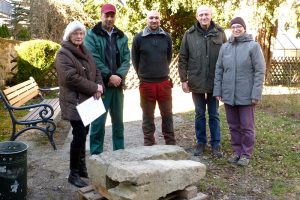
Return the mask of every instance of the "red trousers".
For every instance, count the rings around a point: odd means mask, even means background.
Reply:
[[[172,88],[170,80],[166,80],[161,82],[141,82],[139,89],[140,91],[140,105],[142,109],[143,113],[143,120],[142,127],[144,135],[144,145],[151,145],[155,144],[154,134],[155,130],[154,115],[156,103],[157,102],[159,107],[161,116],[162,122],[161,126],[164,137],[166,144],[174,145],[175,141],[173,125],[172,100]]]

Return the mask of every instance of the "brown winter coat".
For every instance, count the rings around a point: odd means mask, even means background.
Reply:
[[[72,120],[80,120],[80,117],[75,107],[80,103],[84,101],[92,96],[96,93],[98,87],[97,84],[99,84],[104,87],[100,71],[96,67],[95,61],[90,53],[86,49],[82,44],[81,47],[82,51],[74,46],[71,42],[62,42],[62,47],[59,51],[56,57],[55,64],[58,75],[58,80],[60,88],[59,100],[63,119]]]

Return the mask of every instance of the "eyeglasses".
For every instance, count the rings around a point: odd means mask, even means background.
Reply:
[[[159,19],[159,17],[158,16],[154,17],[155,16],[151,16],[148,18],[152,20],[153,19]]]
[[[233,30],[236,29],[240,29],[244,26],[240,25],[235,25],[231,26],[232,31]]]

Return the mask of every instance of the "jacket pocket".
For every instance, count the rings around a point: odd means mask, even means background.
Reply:
[[[213,44],[218,45],[222,45],[223,43],[221,39],[222,38],[217,37],[219,38],[212,38],[212,40]]]

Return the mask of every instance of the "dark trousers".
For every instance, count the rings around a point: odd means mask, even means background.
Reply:
[[[165,140],[166,144],[175,144],[173,125],[172,101],[172,87],[170,81],[166,80],[161,82],[141,82],[139,89],[140,91],[140,105],[142,109],[143,113],[143,120],[142,127],[144,135],[144,145],[151,145],[155,144],[154,134],[155,130],[154,115],[156,105],[156,101],[158,104],[162,121],[161,125]]]
[[[248,106],[233,106],[225,104],[226,115],[231,135],[231,144],[234,152],[239,155],[244,155],[248,158],[250,158],[253,151],[255,140],[255,127],[254,116],[255,106],[250,105]]]
[[[85,150],[86,137],[89,131],[89,126],[85,127],[84,126],[83,122],[80,120],[81,121],[77,121],[71,120],[70,123],[72,127],[73,130],[72,131],[73,138],[71,144],[71,148],[75,149],[79,149],[84,148]]]
[[[206,106],[207,104],[209,120],[209,125],[211,136],[211,138],[210,143],[212,147],[216,147],[220,145],[220,141],[221,137],[220,132],[219,111],[218,113],[219,102],[215,99],[217,98],[213,97],[212,93],[207,93],[205,97],[205,93],[192,93],[192,96],[195,107],[195,130],[198,144],[206,144],[207,142],[206,125]]]
[[[77,121],[71,120],[70,123],[72,127],[72,133],[73,137],[72,141],[70,145],[70,167],[71,173],[81,173],[79,172],[85,169],[86,172],[85,157],[85,149],[86,137],[89,131],[89,126],[85,127],[84,126],[83,122],[81,120]]]

